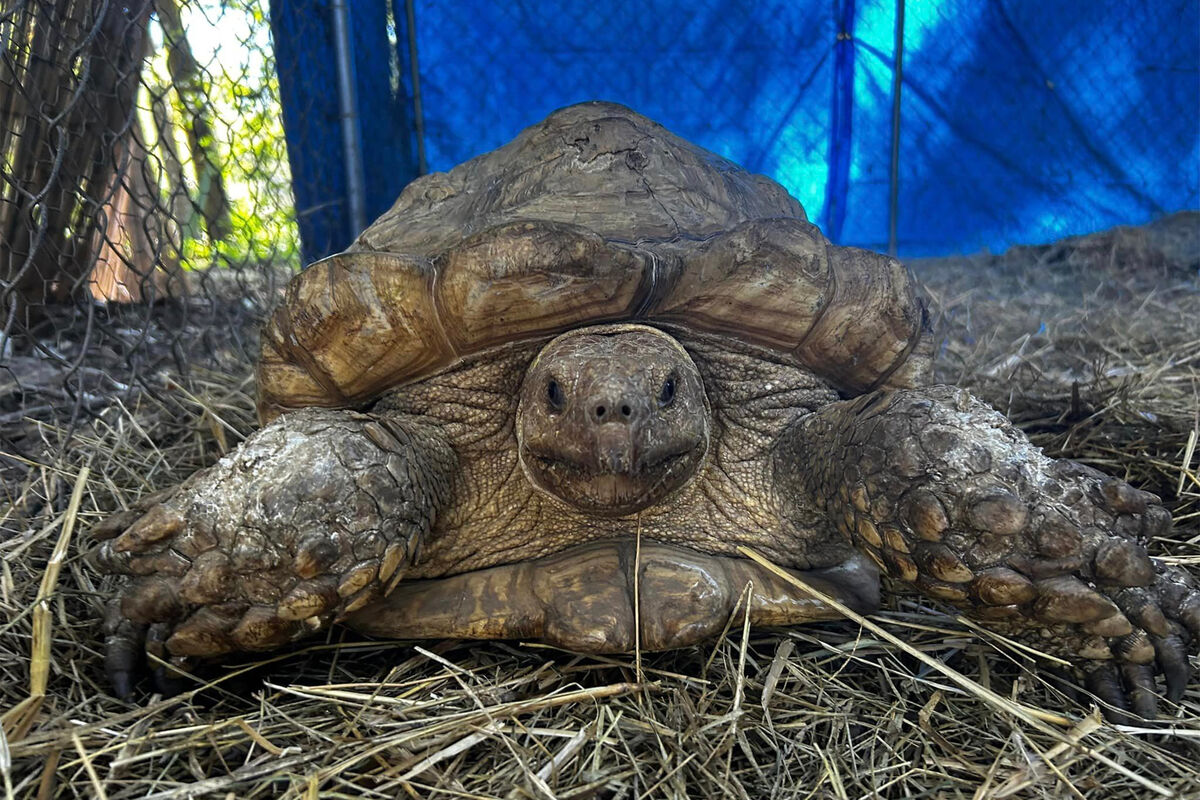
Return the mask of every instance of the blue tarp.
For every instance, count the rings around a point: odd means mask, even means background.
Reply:
[[[351,220],[346,196],[347,178],[339,102],[331,0],[270,0],[269,5],[285,132],[303,254],[306,263],[344,249],[358,232]],[[418,174],[415,126],[408,87],[397,79],[402,70],[407,74],[407,50],[397,51],[385,0],[352,0],[347,4],[352,42],[356,93],[362,114],[359,133],[364,162],[364,202],[368,223],[390,206],[407,183]]]
[[[888,248],[893,124],[893,85],[897,11],[904,5],[903,70],[899,118],[897,238],[901,255],[931,255],[1041,242],[1121,224],[1138,224],[1175,210],[1200,207],[1200,0],[1080,2],[1076,0],[924,0],[794,0],[767,2],[644,0],[475,3],[416,0],[413,7],[428,167],[440,171],[497,146],[558,107],[591,98],[623,102],[687,138],[783,183],[834,241],[879,249]],[[391,50],[361,48],[356,55],[358,76],[381,75],[376,95],[362,96],[365,162],[377,185],[367,213],[377,215],[413,175],[415,137],[407,26],[392,19]],[[275,18],[285,110],[291,96],[280,34],[286,20]],[[322,77],[307,84],[336,108],[335,82]],[[304,153],[291,153],[298,186],[307,179]],[[362,7],[387,8],[386,0],[355,0],[360,20],[371,18]],[[307,256],[344,246],[349,238],[308,247]],[[328,190],[326,214],[344,213],[341,199]],[[290,149],[304,144],[293,140],[293,117],[285,113]],[[275,0],[272,11],[286,15],[291,2]],[[318,60],[332,71],[331,51]],[[336,126],[327,115],[316,124]]]

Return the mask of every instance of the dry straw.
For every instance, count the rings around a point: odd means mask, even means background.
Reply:
[[[98,601],[112,590],[83,563],[89,524],[210,462],[253,428],[250,367],[208,338],[193,351],[188,375],[166,368],[150,382],[155,391],[113,391],[105,411],[73,431],[19,414],[4,417],[5,448],[0,577],[0,690],[4,712],[0,759],[5,797],[500,798],[771,797],[801,798],[1200,797],[1200,684],[1193,684],[1166,726],[1117,728],[1102,722],[1087,701],[1075,703],[1029,651],[977,633],[949,610],[901,593],[878,615],[780,632],[748,630],[736,619],[719,642],[671,653],[595,659],[519,643],[364,642],[340,633],[284,653],[208,673],[209,682],[170,699],[144,697],[131,706],[109,697],[102,681]],[[967,386],[1013,417],[1055,455],[1073,456],[1163,495],[1179,521],[1168,539],[1151,544],[1156,553],[1200,571],[1200,468],[1196,453],[1200,388],[1200,222],[1195,215],[1140,229],[997,256],[918,263],[943,335],[938,378]]]

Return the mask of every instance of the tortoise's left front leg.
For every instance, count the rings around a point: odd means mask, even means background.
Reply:
[[[1156,674],[1164,675],[1169,699],[1181,698],[1190,673],[1187,653],[1200,645],[1200,586],[1191,574],[1148,557],[1145,545],[1170,527],[1170,516],[1155,496],[1075,462],[1051,459],[999,414],[962,390],[941,386],[920,390],[880,392],[833,404],[797,422],[778,446],[778,479],[799,488],[808,501],[825,508],[833,524],[876,561],[890,576],[915,584],[924,594],[953,603],[987,626],[1078,664],[1091,690],[1107,702],[1146,716],[1154,716]]]
[[[94,527],[91,534],[101,541],[91,558],[101,573],[130,575],[106,616],[106,667],[116,693],[129,696],[142,651],[181,665],[194,658],[211,659],[239,652],[264,652],[319,631],[388,592],[414,562],[451,490],[457,457],[436,427],[424,419],[383,411],[362,413],[335,409],[305,409],[286,414],[255,433],[215,465],[198,472],[173,491],[147,498],[132,511],[118,513]]]

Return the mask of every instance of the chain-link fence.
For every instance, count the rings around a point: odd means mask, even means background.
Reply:
[[[1200,35],[1200,2],[1117,0],[1083,6],[1072,0],[924,0],[704,2],[518,3],[468,4],[416,0],[416,29],[429,165],[439,170],[507,141],[520,129],[562,105],[597,98],[625,102],[686,138],[782,183],[835,242],[883,250],[895,245],[902,256],[944,255],[1036,243],[1151,219],[1200,204]]]
[[[6,5],[0,24],[3,52],[0,77],[0,283],[4,325],[0,343],[0,434],[7,479],[26,474],[41,452],[62,447],[78,428],[100,411],[144,395],[160,397],[196,369],[229,370],[253,360],[253,331],[280,278],[299,268],[299,250],[270,33],[263,4],[249,0],[134,0],[126,2],[24,0]]]

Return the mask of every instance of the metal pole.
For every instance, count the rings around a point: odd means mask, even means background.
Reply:
[[[420,78],[414,5],[413,0],[405,0],[406,14],[414,113],[415,128],[417,141],[419,174],[423,175],[428,173],[428,167],[426,155],[425,138]]]
[[[335,44],[339,103],[347,184],[346,190],[351,227],[355,236],[366,227],[365,208],[365,181],[361,142],[361,135],[356,88],[356,79],[347,0],[332,0],[332,14]]]
[[[905,0],[896,0],[896,20],[894,38],[894,68],[892,122],[888,238],[888,252],[893,257],[897,256],[898,244],[897,239],[899,179],[901,98],[903,71],[903,49],[905,14]]]

